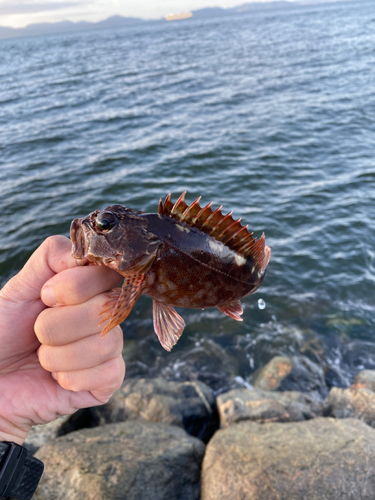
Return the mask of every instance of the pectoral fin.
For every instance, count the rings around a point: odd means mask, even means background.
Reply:
[[[227,315],[238,321],[242,321],[244,320],[240,317],[243,313],[243,311],[240,300],[235,300],[237,301],[230,302],[217,307],[220,311],[226,315]]]
[[[106,321],[108,322],[101,332],[102,338],[113,328],[125,320],[130,313],[136,302],[142,293],[145,286],[145,275],[143,274],[126,276],[122,288],[115,288],[108,294],[109,300],[104,305],[99,315],[105,315],[99,325],[99,326]]]
[[[172,306],[153,300],[153,319],[155,332],[157,335],[161,344],[165,350],[170,351],[177,342],[182,334],[185,326],[185,323],[183,319],[175,310]]]

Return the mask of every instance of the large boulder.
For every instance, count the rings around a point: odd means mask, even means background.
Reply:
[[[35,495],[35,500],[96,500],[100,499],[111,500],[139,500],[143,499],[162,500],[198,500],[200,487],[200,471],[205,445],[199,440],[188,435],[183,429],[166,424],[135,421],[126,422],[73,432],[57,439],[54,443],[44,446],[35,455],[45,463],[45,470]]]
[[[217,431],[207,446],[202,468],[202,485],[201,500],[299,500],[303,499],[316,500],[373,500],[375,488],[375,430],[360,421],[353,419],[338,420],[320,417],[309,421],[289,423],[266,423],[242,422],[222,430]]]
[[[107,404],[91,408],[79,410],[60,428],[60,435],[86,427],[90,427],[129,420],[145,420],[155,422],[163,422],[179,426],[185,429],[189,434],[207,442],[218,427],[218,418],[215,399],[210,388],[203,383],[198,381],[179,382],[167,381],[161,378],[153,379],[127,379],[122,386],[112,397]]]
[[[267,391],[242,389],[235,389],[221,395],[217,399],[217,403],[220,419],[220,426],[224,428],[240,421],[247,420],[255,421],[260,423],[269,422],[281,422],[300,421],[310,419],[322,415],[322,404],[316,401],[307,395],[299,392],[293,391],[283,393]]]
[[[360,388],[352,387],[348,389],[332,388],[324,403],[323,411],[325,416],[331,416],[337,418],[349,418],[351,417],[359,419],[363,421],[370,426],[375,427],[375,393],[365,388]]]

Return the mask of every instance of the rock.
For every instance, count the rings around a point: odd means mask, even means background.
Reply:
[[[371,391],[375,392],[375,370],[364,370],[360,372],[359,372],[357,376],[355,378],[352,387],[355,388],[365,388]]]
[[[330,366],[329,368],[325,368],[324,373],[325,371],[325,381],[328,389],[335,387],[347,388],[350,384],[350,374],[343,369],[339,366]]]
[[[210,388],[201,382],[197,381],[179,383],[165,380],[161,378],[154,379],[127,379],[121,388],[112,397],[108,403],[102,406],[80,410],[73,415],[65,424],[60,431],[60,435],[83,428],[124,421],[131,419],[135,420],[139,419],[156,422],[163,422],[179,426],[185,429],[189,434],[207,442],[218,427],[218,417],[215,399]]]
[[[200,487],[200,468],[205,446],[201,441],[188,435],[184,430],[167,424],[136,421],[129,421],[97,428],[80,430],[59,438],[52,444],[46,445],[37,452],[36,456],[45,463],[45,471],[35,494],[35,500],[95,500],[99,499],[114,500],[138,500],[142,499],[163,500],[198,500]]]
[[[324,415],[331,416],[337,418],[347,418],[351,417],[361,420],[370,426],[375,427],[375,393],[365,388],[357,388],[353,387],[348,389],[332,388],[323,405],[323,411]]]
[[[269,323],[261,324],[250,333],[245,335],[240,335],[236,337],[237,348],[246,354],[246,357],[252,361],[252,364],[256,370],[266,365],[273,357],[278,356],[290,358],[291,353],[298,355],[302,355],[307,357],[317,364],[324,366],[327,346],[326,341],[326,337],[322,337],[319,333],[310,329],[290,324],[283,324],[276,321],[270,321]]]
[[[253,387],[266,391],[270,391],[278,389],[282,380],[291,372],[293,367],[293,363],[291,359],[286,357],[280,356],[275,356],[256,374],[253,383]]]
[[[260,423],[269,422],[281,422],[300,421],[310,419],[322,415],[322,404],[314,400],[309,396],[299,392],[287,392],[283,393],[257,390],[239,389],[235,389],[219,396],[217,399],[217,403],[220,419],[220,426],[224,428],[237,422],[245,420],[255,421]]]
[[[31,454],[34,454],[38,449],[44,445],[53,441],[59,434],[61,428],[69,418],[68,416],[63,416],[45,425],[37,425],[32,427],[28,434],[23,446],[25,446]]]
[[[325,381],[324,373],[322,367],[315,363],[305,356],[298,355],[291,358],[276,356],[255,375],[253,384],[255,388],[266,390],[295,391],[300,391],[309,394],[316,399],[322,400],[328,393],[328,388]]]
[[[325,381],[324,373],[322,367],[305,356],[292,356],[293,367],[292,370],[280,383],[279,390],[284,391],[300,391],[309,394],[313,397],[321,400],[328,395],[328,388]]]
[[[236,386],[235,378],[237,374],[235,368],[226,352],[216,343],[209,339],[201,339],[196,346],[183,352],[172,353],[168,359],[168,364],[161,371],[162,376],[170,380],[179,381],[193,381],[197,380],[201,381],[210,387],[216,394],[230,389]]]
[[[299,500],[303,499],[316,500],[373,500],[375,488],[375,431],[362,422],[354,419],[337,420],[328,418],[317,418],[308,421],[291,423],[266,423],[242,422],[217,432],[208,444],[202,467],[202,481],[201,500]]]

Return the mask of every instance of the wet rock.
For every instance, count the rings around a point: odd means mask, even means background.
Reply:
[[[280,356],[276,356],[255,375],[253,383],[254,387],[262,390],[299,391],[310,394],[312,397],[322,400],[328,393],[328,388],[325,381],[324,373],[322,367],[315,363],[305,356],[294,356],[291,358]]]
[[[353,387],[348,389],[332,388],[328,396],[324,402],[324,415],[331,416],[337,418],[347,418],[351,417],[361,420],[370,426],[375,427],[375,393],[365,388],[357,388]]]
[[[236,371],[227,353],[216,343],[209,339],[207,340],[203,339],[194,347],[183,352],[172,353],[168,359],[168,365],[162,369],[161,374],[164,378],[177,381],[192,381],[199,380],[207,385],[216,393],[223,392],[232,388],[237,385],[235,382]]]
[[[322,404],[314,400],[309,396],[299,392],[287,392],[283,393],[257,390],[239,389],[235,389],[219,396],[217,399],[217,404],[220,417],[220,426],[224,428],[240,421],[249,420],[261,423],[268,422],[283,422],[300,421],[310,419],[322,415]]]
[[[375,392],[375,370],[364,370],[360,372],[359,372],[357,376],[355,378],[352,387],[355,388],[365,388],[371,391]]]
[[[250,334],[238,336],[236,339],[237,346],[250,359],[256,371],[266,365],[273,357],[278,356],[290,358],[291,353],[306,356],[314,362],[320,365],[324,365],[326,352],[325,339],[319,333],[309,329],[288,324],[286,325],[281,324],[276,321],[272,321],[266,324],[263,324],[256,330]]]
[[[208,444],[202,467],[202,487],[201,500],[299,500],[303,499],[316,500],[370,500],[374,499],[375,483],[375,431],[362,422],[354,419],[336,420],[328,418],[317,418],[309,421],[290,423],[266,423],[242,422],[217,432]]]
[[[254,377],[253,386],[256,388],[266,391],[270,391],[278,389],[283,379],[291,372],[293,367],[293,363],[291,359],[286,357],[280,356],[276,356],[270,360]]]
[[[340,367],[331,366],[331,367],[325,369],[325,381],[329,390],[333,387],[337,387],[346,388],[348,387],[350,383],[348,373],[343,371]]]
[[[357,374],[359,369],[374,370],[375,368],[375,342],[368,342],[356,339],[342,346],[343,365],[350,373]]]
[[[167,424],[136,421],[128,421],[91,429],[86,429],[71,433],[56,440],[53,445],[46,445],[37,452],[36,456],[45,463],[45,470],[35,495],[35,500],[95,500],[99,499],[114,500],[138,500],[142,499],[165,500],[198,500],[200,487],[200,468],[205,446],[201,441],[186,434],[185,430]]]
[[[179,426],[185,429],[189,434],[207,442],[218,427],[218,417],[215,399],[210,388],[201,382],[197,381],[179,383],[159,378],[155,379],[127,379],[121,388],[115,393],[107,404],[78,411],[68,420],[60,431],[60,435],[79,429],[129,420],[144,420],[156,422],[163,422]]]

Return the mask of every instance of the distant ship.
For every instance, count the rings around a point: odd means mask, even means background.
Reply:
[[[183,13],[169,14],[165,16],[165,19],[168,21],[180,20],[185,19],[191,18],[193,16],[192,12],[185,12]]]

